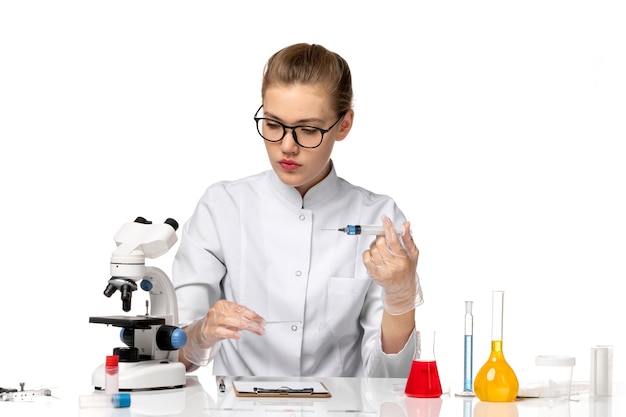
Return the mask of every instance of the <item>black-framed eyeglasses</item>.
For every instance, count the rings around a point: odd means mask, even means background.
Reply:
[[[342,113],[335,123],[326,129],[312,126],[288,126],[279,121],[273,119],[261,117],[256,117],[263,107],[262,104],[255,114],[254,119],[256,123],[258,132],[263,139],[270,142],[280,142],[286,134],[288,129],[292,130],[292,135],[297,145],[304,148],[315,148],[321,145],[324,135],[337,125],[346,113]]]

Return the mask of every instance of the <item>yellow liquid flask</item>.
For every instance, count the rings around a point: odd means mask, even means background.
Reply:
[[[474,381],[474,393],[481,401],[494,402],[511,402],[516,399],[519,389],[519,384],[515,373],[509,364],[505,360],[502,348],[503,318],[503,307],[504,291],[492,291],[492,333],[491,352],[487,361],[478,372]]]

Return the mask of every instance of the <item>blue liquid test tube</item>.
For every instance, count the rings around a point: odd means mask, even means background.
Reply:
[[[472,301],[466,301],[465,304],[466,309],[465,316],[465,325],[464,356],[464,393],[473,393],[472,369],[473,355],[473,328]]]
[[[473,320],[472,309],[473,301],[465,301],[465,317],[464,340],[464,380],[463,391],[454,395],[461,397],[474,397],[475,395],[473,388],[473,371],[472,367],[473,359]]]

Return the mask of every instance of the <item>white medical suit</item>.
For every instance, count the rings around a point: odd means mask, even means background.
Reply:
[[[399,354],[384,354],[381,348],[381,319],[382,313],[381,288],[369,277],[362,260],[362,254],[369,246],[375,236],[350,236],[336,230],[349,224],[382,224],[381,215],[388,215],[397,227],[406,219],[392,199],[355,186],[338,177],[333,166],[331,173],[302,197],[295,188],[282,183],[274,171],[268,171],[236,181],[216,183],[208,188],[182,231],[181,242],[173,264],[173,278],[178,300],[180,325],[185,325],[204,316],[217,299],[224,298],[247,307],[264,318],[266,333],[262,336],[242,330],[240,340],[221,340],[213,370],[216,375],[293,376],[346,376],[407,377],[414,354],[415,331]]]

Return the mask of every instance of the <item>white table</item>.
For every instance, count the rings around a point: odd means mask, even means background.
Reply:
[[[433,399],[407,398],[404,394],[405,379],[389,378],[278,378],[282,381],[292,380],[301,381],[313,380],[323,382],[333,394],[331,398],[308,399],[304,398],[243,398],[235,396],[229,379],[225,379],[226,391],[220,394],[213,378],[201,381],[195,376],[188,376],[186,387],[178,389],[137,392],[131,393],[132,407],[124,409],[78,409],[78,395],[90,391],[69,389],[63,390],[59,398],[40,398],[33,402],[0,402],[0,416],[74,416],[87,417],[120,416],[126,417],[159,416],[197,417],[202,416],[252,416],[306,417],[316,415],[324,416],[367,417],[377,416],[388,417],[519,417],[529,416],[562,417],[616,417],[626,415],[626,395],[623,385],[615,385],[612,397],[599,399],[589,398],[585,384],[577,384],[574,390],[579,393],[571,401],[557,402],[534,398],[520,399],[511,403],[494,403],[482,402],[475,398],[466,399],[445,393],[441,398]]]

